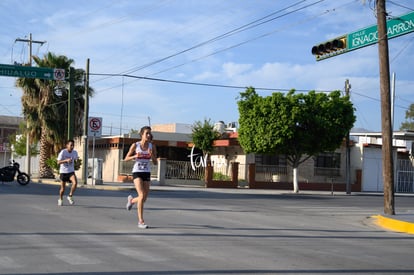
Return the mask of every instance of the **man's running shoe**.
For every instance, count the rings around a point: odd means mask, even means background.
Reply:
[[[73,200],[72,196],[67,196],[67,199],[72,206],[74,204],[74,200]]]
[[[130,194],[127,198],[127,201],[126,208],[128,211],[131,210],[131,209],[133,205],[132,200],[133,198]]]
[[[145,229],[149,228],[148,227],[148,225],[144,223],[138,223],[138,228]]]
[[[62,199],[58,199],[58,206],[62,206],[63,204],[63,203]]]

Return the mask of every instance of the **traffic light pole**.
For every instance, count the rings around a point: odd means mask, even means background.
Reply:
[[[394,170],[392,146],[393,141],[390,90],[389,56],[388,51],[388,39],[400,36],[414,31],[414,26],[408,23],[414,20],[414,14],[413,12],[388,21],[386,19],[386,14],[385,0],[376,0],[377,24],[350,34],[345,35],[312,47],[312,54],[316,56],[317,61],[321,60],[377,43],[378,42],[379,61],[380,73],[381,118],[382,138],[382,163],[383,173],[384,205],[384,213],[390,215],[395,215],[394,202]],[[363,43],[365,36],[376,38]],[[398,28],[392,27],[403,23],[406,28]],[[347,193],[351,191],[348,186],[349,175],[347,175]],[[357,40],[354,44],[353,38]]]
[[[390,215],[395,215],[394,202],[394,178],[392,148],[392,127],[390,91],[390,76],[389,65],[388,42],[386,20],[386,11],[385,0],[376,0],[378,32],[378,48],[379,54],[380,76],[381,111],[382,139],[382,157],[383,177],[384,199],[384,213]]]

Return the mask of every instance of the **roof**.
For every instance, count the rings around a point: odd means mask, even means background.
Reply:
[[[397,139],[404,140],[414,140],[414,131],[396,131],[394,132],[393,133],[393,137]],[[358,132],[352,133],[351,131],[350,136],[373,137],[378,138],[382,137],[382,133],[380,132]]]
[[[10,116],[6,116],[0,115],[0,124],[3,125],[18,126],[24,119],[22,117]]]

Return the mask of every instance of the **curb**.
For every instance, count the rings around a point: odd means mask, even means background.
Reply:
[[[405,233],[410,234],[414,234],[414,223],[412,223],[395,219],[387,217],[380,215],[376,215],[371,217],[375,219],[375,224],[385,229],[397,232]]]

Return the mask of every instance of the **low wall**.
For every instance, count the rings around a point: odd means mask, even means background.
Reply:
[[[248,184],[250,189],[270,189],[289,190],[293,190],[293,182],[288,182],[284,181],[278,182],[271,182],[257,181],[255,177],[255,164],[249,164],[248,171]],[[322,182],[324,183],[314,182],[298,182],[299,190],[322,191],[346,191],[346,183],[335,183],[337,182],[330,183]],[[361,170],[356,170],[356,182],[351,184],[351,192],[361,192]]]

